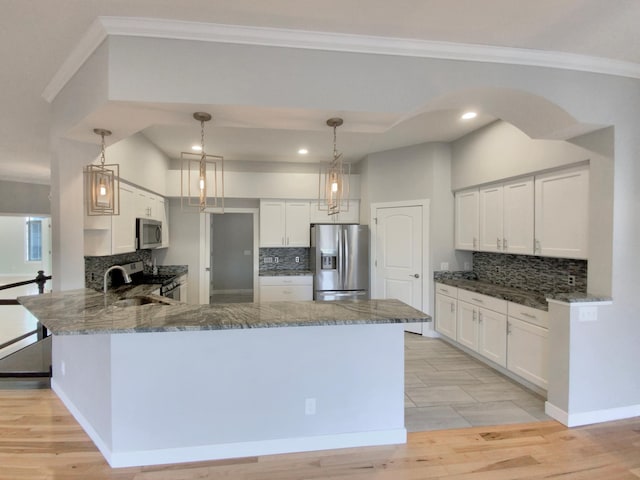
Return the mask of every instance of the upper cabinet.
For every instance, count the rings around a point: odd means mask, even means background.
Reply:
[[[479,232],[480,240],[478,250],[483,251],[522,254],[533,254],[534,210],[534,183],[533,176],[520,180],[479,189]]]
[[[587,167],[581,167],[568,170],[541,175],[536,177],[535,186],[535,253],[539,255],[568,258],[587,258],[588,248],[588,212],[589,172]]]
[[[463,191],[455,193],[455,248],[466,250],[478,250],[479,228],[479,193],[477,189]]]
[[[161,196],[147,192],[125,183],[120,183],[120,214],[113,216],[85,216],[84,231],[84,254],[88,256],[102,256],[134,252],[136,248],[136,217],[153,218],[163,222],[163,232],[162,247],[169,247],[168,229],[169,230],[165,199]]]
[[[316,223],[327,224],[359,224],[359,212],[360,204],[359,200],[349,200],[349,206],[348,210],[330,216],[326,210],[320,210],[318,200],[310,201],[310,223],[312,224]]]
[[[583,166],[525,178],[472,190],[459,191],[455,195],[455,245],[456,249],[585,259],[588,255],[587,245],[588,229],[588,166]]]
[[[310,247],[310,205],[309,201],[260,200],[260,247]]]

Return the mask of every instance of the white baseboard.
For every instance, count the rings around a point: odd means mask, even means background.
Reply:
[[[61,400],[65,406],[91,439],[112,468],[179,463],[287,453],[370,446],[401,444],[406,443],[407,433],[406,428],[366,432],[344,433],[327,435],[217,444],[139,451],[112,451],[111,446],[107,445],[90,423],[70,400],[54,379],[51,379],[51,388]]]
[[[605,422],[625,419],[640,416],[640,405],[636,405],[584,412],[570,414],[547,401],[545,404],[545,413],[561,423],[569,427],[573,427]]]

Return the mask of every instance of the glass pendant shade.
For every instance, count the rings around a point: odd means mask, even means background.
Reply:
[[[192,116],[201,123],[201,153],[181,152],[181,206],[183,211],[200,212],[204,211],[208,208],[221,208],[224,212],[224,160],[222,156],[206,154],[204,146],[204,122],[211,120],[211,115],[203,112],[196,112]]]
[[[333,127],[334,133],[333,158],[329,164],[320,164],[318,196],[318,209],[321,211],[326,211],[328,215],[335,215],[349,210],[349,193],[350,171],[351,164],[342,162],[342,154],[337,153],[336,144],[336,128],[342,124],[343,120],[339,118],[332,118],[326,121],[328,126]]]
[[[88,216],[111,216],[120,214],[119,182],[120,180],[118,164],[105,164],[105,152],[104,137],[110,135],[110,131],[102,129],[95,129],[94,132],[102,136],[101,163],[98,165],[90,164],[84,168],[86,205]]]

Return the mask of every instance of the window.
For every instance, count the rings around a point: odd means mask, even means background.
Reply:
[[[42,219],[38,218],[27,217],[26,226],[26,249],[27,253],[26,258],[29,262],[42,262]]]

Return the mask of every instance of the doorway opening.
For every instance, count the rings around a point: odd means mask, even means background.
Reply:
[[[254,221],[253,214],[249,212],[233,212],[222,215],[210,214],[210,251],[209,266],[210,270],[209,303],[241,303],[254,301],[254,266],[255,262],[254,239]]]

